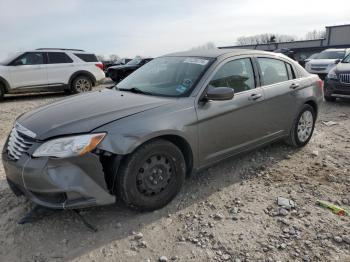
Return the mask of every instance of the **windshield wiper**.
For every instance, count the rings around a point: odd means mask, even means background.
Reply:
[[[133,88],[118,88],[117,90],[121,91],[125,91],[134,93],[138,94],[153,95],[152,93],[145,91],[142,90],[136,87],[131,87]]]

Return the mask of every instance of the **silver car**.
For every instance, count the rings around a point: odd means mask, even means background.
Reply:
[[[20,116],[16,121],[3,150],[2,157],[8,182],[15,194],[23,194],[37,204],[51,208],[75,208],[111,204],[119,197],[128,205],[143,210],[154,210],[162,207],[172,200],[180,190],[187,176],[200,169],[205,168],[224,159],[279,140],[284,140],[296,147],[305,146],[311,138],[322,95],[322,81],[315,75],[311,75],[295,62],[284,55],[253,50],[218,50],[181,52],[156,58],[130,75],[116,86],[105,90],[78,95],[40,108]]]
[[[327,49],[321,52],[315,57],[306,62],[305,67],[305,68],[309,73],[318,74],[323,80],[329,72],[343,59],[350,53],[350,49],[346,49],[342,48],[344,49]]]

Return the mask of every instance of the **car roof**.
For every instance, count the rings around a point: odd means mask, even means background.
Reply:
[[[181,52],[171,53],[163,56],[186,56],[201,57],[216,58],[223,55],[227,55],[230,54],[234,56],[240,55],[259,54],[266,55],[266,54],[274,56],[280,56],[276,53],[268,52],[264,51],[248,49],[211,49],[207,50],[193,50]]]
[[[35,52],[39,51],[50,52],[70,52],[86,54],[94,54],[92,53],[84,51],[86,50],[77,49],[61,48],[38,48],[36,49],[28,52]]]

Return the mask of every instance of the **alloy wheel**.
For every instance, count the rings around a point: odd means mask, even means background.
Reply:
[[[314,121],[312,113],[309,111],[304,111],[300,117],[298,124],[297,130],[297,134],[298,138],[302,143],[308,140],[311,134],[312,134],[313,124],[314,126]]]
[[[83,79],[79,79],[76,81],[75,88],[78,93],[80,93],[87,92],[91,90],[91,84],[89,80],[82,78]]]

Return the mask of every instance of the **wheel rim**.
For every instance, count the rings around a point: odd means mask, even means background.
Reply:
[[[136,182],[138,191],[142,194],[146,196],[154,196],[159,194],[165,190],[169,185],[170,181],[171,182],[174,171],[174,168],[172,163],[167,156],[163,155],[155,155],[148,158],[140,168],[139,168]]]
[[[304,112],[303,112],[300,118],[298,123],[297,132],[298,138],[300,142],[304,142],[308,140],[311,135],[314,122],[312,113],[310,111],[306,111]]]
[[[76,82],[75,88],[76,86],[76,91],[79,93],[86,92],[90,91],[91,87],[91,82],[86,79],[78,79]]]

